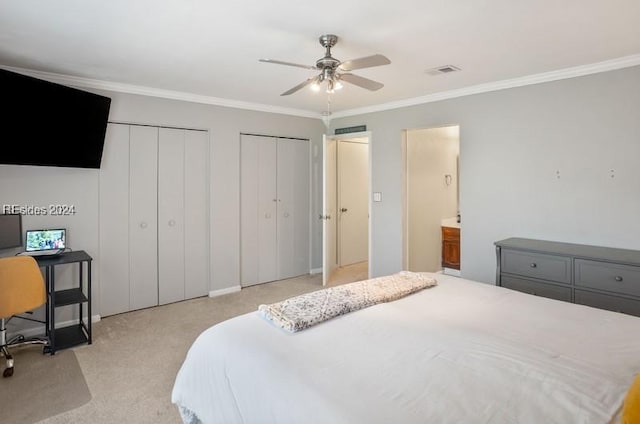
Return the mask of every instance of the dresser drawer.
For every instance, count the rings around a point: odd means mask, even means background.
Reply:
[[[590,260],[575,259],[575,285],[585,287],[634,296],[640,296],[640,267],[630,266]]]
[[[517,278],[503,275],[501,278],[501,285],[504,287],[535,295],[571,302],[571,289],[567,287],[557,286],[524,279]]]
[[[501,252],[501,272],[520,275],[540,279],[567,284],[571,284],[572,278],[572,273],[571,258],[562,256],[550,255],[512,250],[503,250]]]
[[[576,289],[575,292],[575,303],[613,311],[620,312],[636,316],[640,316],[640,300],[636,300],[598,293]]]

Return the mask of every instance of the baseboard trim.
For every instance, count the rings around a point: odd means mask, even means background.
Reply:
[[[17,330],[13,333],[9,334],[9,338],[17,334],[22,334],[26,338],[44,336],[44,324],[36,326]],[[69,326],[78,324],[78,320],[68,320],[56,323],[56,328],[61,328]],[[91,323],[96,323],[102,320],[100,315],[92,315]]]
[[[309,274],[321,274],[322,272],[322,268],[314,268],[309,271]]]
[[[209,297],[215,297],[223,295],[237,292],[241,291],[241,286],[240,285],[227,288],[210,291],[209,292]]]

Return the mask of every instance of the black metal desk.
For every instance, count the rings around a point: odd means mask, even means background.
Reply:
[[[45,308],[45,324],[46,334],[50,342],[45,348],[45,353],[55,354],[59,350],[86,343],[92,344],[91,318],[91,271],[92,257],[83,250],[67,252],[53,256],[39,256],[35,258],[40,267],[44,267],[47,296],[47,300]],[[77,263],[79,268],[79,281],[76,288],[62,290],[55,290],[55,267],[60,265]],[[78,323],[56,329],[56,308],[70,305],[78,305]],[[85,322],[83,311],[85,302],[87,309],[87,318]]]

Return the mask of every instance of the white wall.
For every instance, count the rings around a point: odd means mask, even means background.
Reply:
[[[372,272],[374,277],[402,270],[401,151],[401,134],[404,129],[460,124],[460,178],[461,244],[461,272],[464,277],[492,283],[495,279],[495,241],[512,236],[525,237],[635,249],[640,248],[640,66],[598,74],[475,95],[404,108],[332,120],[331,126],[337,128],[364,124],[372,133],[372,191],[383,191],[383,201],[372,203]]]
[[[237,109],[127,94],[90,90],[111,97],[110,121],[205,129],[210,133],[211,151],[211,278],[210,291],[239,285],[239,141],[241,132],[307,138],[311,140],[312,168],[321,169],[322,135],[326,129],[321,120]],[[63,217],[41,216],[23,216],[23,228],[62,226],[68,228],[69,246],[76,250],[86,250],[94,259],[93,274],[93,313],[99,314],[98,247],[98,208],[99,170],[7,165],[0,165],[0,205],[8,204],[46,206],[50,204],[66,204],[76,206],[76,215]],[[321,227],[319,219],[312,219],[312,269],[321,267]],[[312,202],[311,217],[316,217],[321,213],[321,172],[311,176],[320,179],[312,184]],[[62,312],[60,319],[71,319],[71,310]],[[14,254],[17,250],[1,251],[2,256]],[[64,144],[64,138],[60,137],[51,141]],[[6,142],[28,142],[23,140],[6,140]],[[60,284],[64,285],[64,279],[59,279]]]

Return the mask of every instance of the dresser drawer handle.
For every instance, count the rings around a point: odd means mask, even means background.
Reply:
[[[530,263],[530,267],[532,268],[536,268],[537,266],[537,264],[535,263]]]
[[[615,279],[615,281],[620,282],[622,282],[623,281],[623,277],[621,276],[616,276]]]

